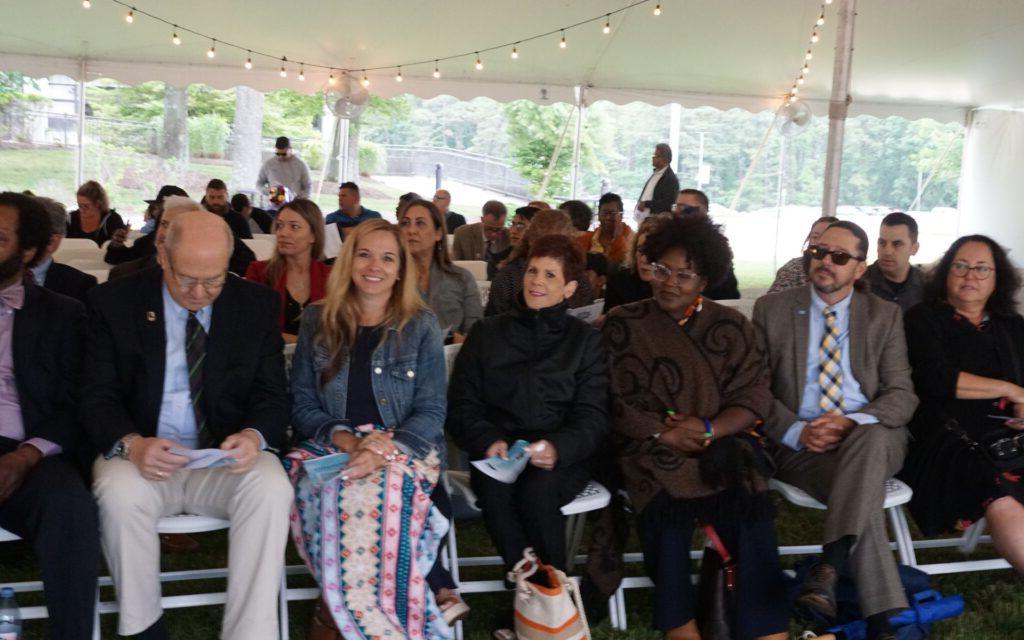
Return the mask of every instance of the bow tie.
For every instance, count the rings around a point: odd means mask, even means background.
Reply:
[[[20,310],[24,304],[25,292],[25,287],[21,284],[16,284],[8,287],[0,291],[0,305],[6,306],[16,310]]]

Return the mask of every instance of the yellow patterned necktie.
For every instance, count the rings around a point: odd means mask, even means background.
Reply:
[[[819,348],[819,360],[820,364],[818,380],[821,391],[819,406],[824,414],[843,414],[844,402],[842,389],[843,381],[843,374],[841,366],[842,353],[839,344],[840,331],[836,319],[836,311],[831,307],[827,307],[824,311],[826,330]]]

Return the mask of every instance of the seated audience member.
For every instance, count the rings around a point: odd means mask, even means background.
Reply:
[[[163,185],[154,200],[148,200],[147,217],[153,221],[152,229],[144,235],[135,239],[131,246],[127,246],[127,240],[128,228],[123,228],[116,230],[107,246],[104,261],[109,264],[117,265],[155,255],[156,251],[155,241],[157,228],[163,209],[164,201],[171,196],[182,196],[187,198],[188,194],[182,189],[173,185]]]
[[[634,234],[630,227],[622,222],[623,204],[621,198],[615,193],[606,193],[600,197],[598,212],[599,225],[597,229],[580,234],[576,239],[578,244],[585,253],[601,253],[613,264],[622,264],[627,258],[629,241]]]
[[[682,190],[677,194],[676,199],[672,207],[672,212],[681,215],[691,215],[694,213],[699,213],[706,216],[709,215],[710,202],[708,196],[703,191],[696,189],[688,188]],[[689,210],[696,207],[696,212]]]
[[[910,426],[914,439],[901,475],[914,488],[914,495],[910,505],[915,520],[927,536],[965,527],[985,516],[996,549],[1019,573],[1024,572],[1024,490],[1024,457],[1017,448],[1000,460],[997,456],[998,444],[1009,442],[1024,428],[1024,320],[1016,311],[1014,298],[1020,291],[1020,277],[1001,246],[988,236],[976,235],[959,238],[947,251],[932,274],[926,290],[926,301],[905,313],[906,334],[915,387],[922,402]]]
[[[886,215],[883,219],[880,227],[877,248],[878,260],[868,268],[865,278],[871,286],[871,292],[885,300],[897,303],[904,312],[921,302],[924,297],[924,275],[921,269],[910,264],[910,258],[917,254],[919,248],[918,237],[918,226],[916,220],[906,213],[896,212]]]
[[[382,218],[380,213],[366,208],[361,205],[361,197],[358,185],[353,182],[344,182],[339,185],[338,196],[338,209],[326,216],[325,225],[330,226],[336,226],[339,238],[343,241],[355,226],[366,220]]]
[[[596,300],[603,298],[607,279],[609,265],[607,259],[603,254],[595,253],[588,253],[586,256],[586,275]]]
[[[424,299],[437,318],[446,342],[462,343],[471,328],[484,315],[478,287],[472,274],[467,270],[453,265],[448,254],[444,220],[438,209],[430,202],[419,200],[408,204],[397,220],[403,233],[416,269],[418,287]]]
[[[795,485],[828,506],[825,517],[823,554],[801,587],[796,607],[830,619],[836,615],[835,586],[838,576],[851,569],[870,640],[895,640],[888,619],[891,611],[908,606],[886,535],[884,510],[885,482],[902,467],[908,440],[906,427],[919,401],[913,392],[900,308],[854,287],[863,276],[869,245],[866,233],[851,221],[834,222],[808,250],[810,286],[764,296],[755,303],[752,317],[761,334],[771,369],[774,404],[763,430],[770,437],[779,480]]]
[[[735,638],[788,638],[789,616],[768,491],[771,462],[753,428],[771,412],[772,400],[767,367],[752,324],[738,312],[702,297],[708,282],[723,278],[733,257],[727,239],[706,215],[666,221],[645,237],[642,252],[651,261],[653,298],[620,306],[610,312],[602,328],[609,353],[613,443],[638,522],[646,570],[655,584],[653,625],[669,638],[699,638],[690,578],[692,538],[696,524],[712,525],[743,573],[736,590],[737,616],[728,622]]]
[[[181,214],[192,211],[204,211],[200,204],[184,196],[169,196],[164,200],[153,241],[154,253],[113,267],[108,275],[108,280],[115,280],[159,265],[158,253],[165,240],[172,220]],[[240,239],[232,233],[234,245],[229,262],[229,271],[235,274],[241,275],[246,273],[248,266],[255,258],[253,251]]]
[[[465,217],[460,214],[450,210],[451,198],[450,192],[444,189],[438,189],[435,193],[432,201],[444,217],[446,230],[446,234],[454,234],[455,230],[467,223]]]
[[[260,234],[271,234],[274,232],[273,227],[273,217],[267,211],[253,206],[248,196],[244,193],[236,193],[230,200],[231,208],[242,216],[247,221],[250,231],[253,235]]]
[[[168,638],[160,608],[159,545],[155,524],[164,516],[190,512],[230,520],[227,597],[221,638],[234,640],[278,638],[277,599],[293,493],[278,458],[267,449],[283,447],[290,417],[278,316],[281,301],[275,292],[227,273],[233,235],[222,218],[204,211],[189,211],[174,219],[159,254],[163,269],[149,269],[97,288],[91,293],[81,416],[99,454],[93,466],[94,490],[100,510],[103,549],[117,592],[120,615],[118,633],[149,638]],[[219,448],[230,462],[218,468],[184,469],[189,460],[176,450]]]
[[[108,195],[104,189],[98,182],[91,180],[82,184],[77,191],[76,196],[78,209],[70,211],[66,237],[71,238],[85,238],[92,239],[99,247],[110,239],[117,230],[127,227],[122,218],[110,205]]]
[[[644,241],[658,226],[670,219],[666,213],[646,217],[639,225],[631,240],[625,263],[621,265],[609,265],[609,270],[605,293],[604,313],[617,306],[649,298],[652,296],[650,263],[641,251]]]
[[[323,215],[318,206],[310,200],[300,198],[291,201],[278,211],[274,224],[276,240],[274,252],[269,260],[250,262],[245,278],[269,286],[279,293],[281,298],[280,329],[286,343],[295,343],[302,313],[307,306],[324,298],[330,267],[323,263],[324,228]]]
[[[487,262],[487,281],[493,280],[501,265],[509,256],[515,247],[519,245],[529,227],[534,215],[539,209],[529,206],[516,208],[508,232],[509,243],[503,250],[493,254]]]
[[[509,236],[506,227],[507,210],[504,204],[498,201],[490,200],[483,205],[481,218],[480,222],[462,226],[455,232],[452,247],[454,260],[459,261],[467,260],[488,261],[496,254],[504,250],[509,243]]]
[[[840,220],[833,216],[824,216],[814,222],[803,245],[801,256],[790,260],[777,270],[774,280],[767,293],[774,293],[794,288],[803,287],[808,284],[807,270],[809,259],[805,249],[810,245],[815,244],[828,226]]]
[[[48,243],[38,255],[34,265],[30,269],[34,283],[56,293],[71,297],[83,303],[89,290],[97,284],[97,278],[68,265],[54,262],[53,255],[58,249],[67,229],[67,212],[62,204],[49,198],[37,197],[36,199],[46,212],[51,229]]]
[[[598,331],[568,313],[570,297],[584,277],[583,254],[566,233],[542,237],[533,243],[519,293],[511,311],[477,322],[455,360],[452,373],[446,430],[473,461],[495,456],[506,457],[510,447],[519,439],[530,442],[530,463],[513,484],[504,484],[473,468],[470,475],[488,532],[508,570],[523,557],[524,548],[533,547],[542,561],[562,569],[566,567],[565,520],[559,508],[572,500],[591,478],[588,463],[607,432],[607,357]]]
[[[76,416],[77,391],[85,341],[85,309],[81,303],[26,281],[27,270],[44,253],[53,233],[50,217],[36,198],[8,192],[0,194],[0,527],[27,540],[39,563],[49,621],[47,637],[71,640],[91,640],[93,631],[93,617],[100,550],[96,506],[71,459],[79,440]]]
[[[593,220],[594,214],[593,210],[585,203],[579,200],[571,200],[562,203],[558,208],[568,214],[577,233],[577,237],[589,232]]]
[[[414,192],[408,192],[400,195],[395,208],[396,218],[399,217],[407,206],[414,201],[423,200],[422,196]]]
[[[209,181],[206,188],[204,197],[200,203],[206,210],[223,218],[229,226],[235,236],[241,239],[251,239],[252,235],[248,222],[241,214],[232,209],[229,199],[227,186],[223,180],[215,178]]]
[[[553,209],[548,202],[541,200],[532,200],[527,203],[527,206],[535,207],[539,210]]]
[[[451,633],[440,620],[469,610],[453,591],[438,592],[436,600],[425,589],[435,584],[422,568],[435,565],[445,527],[438,530],[440,516],[427,498],[435,491],[444,458],[445,364],[440,330],[433,314],[425,306],[416,288],[417,271],[399,228],[383,220],[369,220],[354,229],[334,265],[326,298],[304,312],[291,374],[293,405],[291,423],[302,442],[285,458],[296,494],[291,527],[293,540],[320,585],[322,599],[314,615],[314,637],[345,637],[444,638]],[[341,473],[323,482],[313,482],[304,470],[305,462],[337,452],[351,455]],[[378,553],[372,549],[395,549],[404,546],[406,553]],[[346,540],[346,544],[319,544],[320,539]],[[395,607],[405,608],[405,616],[394,616]]]
[[[484,315],[486,316],[497,315],[515,309],[516,300],[522,291],[524,277],[528,268],[528,258],[532,245],[542,237],[548,235],[559,235],[572,239],[575,231],[567,214],[556,208],[536,212],[521,242],[516,246],[502,265],[492,282]],[[584,277],[571,290],[569,303],[570,309],[592,304],[594,297],[589,281]]]

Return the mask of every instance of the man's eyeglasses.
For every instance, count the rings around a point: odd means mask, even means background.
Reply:
[[[965,263],[961,262],[954,262],[950,268],[951,272],[958,277],[966,277],[969,273],[973,271],[976,277],[980,280],[986,279],[995,271],[994,267],[986,265],[976,265],[972,267]]]
[[[651,274],[653,279],[662,283],[667,282],[674,276],[676,281],[680,284],[686,284],[696,280],[700,276],[693,271],[683,270],[678,271],[673,274],[673,270],[666,266],[659,263],[650,263]]]
[[[832,263],[838,266],[844,266],[852,259],[858,261],[863,261],[864,257],[854,256],[841,250],[831,250],[825,247],[817,245],[809,245],[805,253],[812,258],[820,261],[825,259],[826,256],[831,256]]]
[[[199,286],[209,293],[213,293],[221,290],[225,285],[228,274],[226,273],[216,277],[203,279],[179,275],[172,265],[168,264],[168,268],[172,276],[180,291],[184,293],[192,290]]]

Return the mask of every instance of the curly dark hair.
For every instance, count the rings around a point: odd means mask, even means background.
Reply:
[[[543,236],[534,242],[530,249],[529,258],[546,257],[554,259],[561,263],[564,278],[566,283],[573,281],[579,281],[584,277],[586,262],[582,249],[572,240],[563,235],[552,234]]]
[[[994,291],[986,303],[986,311],[993,316],[1004,317],[1011,317],[1017,314],[1015,297],[1021,286],[1021,280],[1016,269],[1008,258],[1007,251],[993,239],[985,235],[968,235],[955,240],[933,270],[925,286],[925,299],[934,303],[948,303],[947,294],[947,280],[954,258],[962,246],[970,242],[984,243],[988,246],[993,256],[996,282]]]
[[[35,254],[26,267],[35,266],[42,258],[50,239],[52,231],[50,215],[41,202],[34,197],[12,192],[2,192],[0,196],[0,206],[6,206],[15,209],[18,213],[17,244],[19,253],[25,251],[35,249]]]
[[[641,251],[651,262],[656,262],[667,252],[674,249],[682,249],[690,262],[691,268],[706,280],[708,287],[717,286],[728,275],[732,267],[733,254],[728,240],[721,231],[720,225],[715,224],[706,216],[672,217],[660,224],[650,233],[641,247]]]

